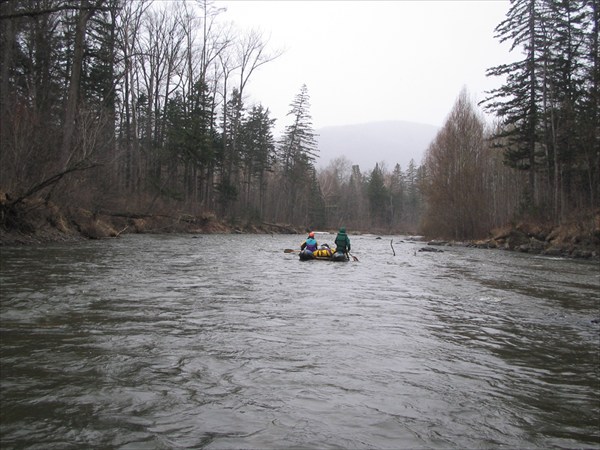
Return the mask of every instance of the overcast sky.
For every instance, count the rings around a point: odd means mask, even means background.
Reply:
[[[514,60],[519,56],[508,52],[508,44],[501,44],[494,37],[494,28],[504,19],[509,6],[509,0],[433,1],[376,1],[372,0],[336,1],[313,0],[219,1],[215,5],[227,7],[224,17],[241,29],[260,29],[272,48],[285,50],[282,56],[257,70],[248,85],[246,104],[259,102],[271,110],[278,132],[285,124],[291,103],[303,84],[307,85],[311,101],[311,112],[314,128],[388,120],[401,120],[442,126],[463,86],[465,85],[476,101],[483,99],[486,91],[499,85],[500,80],[484,76],[486,68]]]

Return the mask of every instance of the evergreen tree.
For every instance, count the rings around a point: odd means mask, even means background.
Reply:
[[[353,165],[347,188],[343,192],[345,201],[343,201],[343,209],[349,218],[348,225],[357,228],[361,228],[370,225],[367,221],[368,213],[367,202],[365,194],[365,178],[362,174],[359,165]]]
[[[318,151],[315,133],[312,126],[312,119],[310,113],[310,101],[307,86],[303,85],[291,105],[291,109],[288,114],[292,119],[292,123],[286,127],[279,144],[279,156],[282,168],[282,187],[288,200],[288,209],[287,218],[297,217],[305,219],[308,195],[312,188],[310,185],[314,180],[311,174],[314,170],[314,163]]]
[[[215,163],[216,134],[214,132],[214,122],[215,118],[211,108],[212,98],[204,83],[198,81],[194,85],[188,99],[184,100],[179,92],[168,102],[166,122],[167,131],[165,161],[169,166],[169,183],[172,190],[178,189],[185,193],[185,197],[193,202],[203,201],[208,175]],[[183,179],[179,179],[177,174],[179,165],[183,170]],[[179,194],[177,198],[183,198]]]
[[[306,222],[308,224],[308,228],[313,229],[318,229],[326,226],[327,220],[325,202],[318,180],[316,176],[316,172],[314,169],[310,171],[311,173],[311,181],[309,188],[308,218]]]
[[[0,20],[2,31],[0,38],[2,45],[2,76],[0,93],[2,118],[0,124],[0,178],[3,182],[3,187],[18,195],[28,190],[48,176],[55,167],[60,155],[60,144],[64,114],[65,88],[65,75],[61,49],[63,45],[60,15],[56,13],[45,13],[28,17]],[[35,14],[36,9],[44,7],[43,3],[0,2],[0,11],[4,14]]]
[[[487,109],[497,114],[507,126],[502,130],[503,142],[506,146],[505,153],[507,163],[518,169],[527,170],[529,174],[529,192],[531,199],[535,202],[536,196],[535,172],[537,167],[540,115],[540,92],[539,69],[546,44],[543,33],[544,19],[542,13],[543,0],[512,0],[506,19],[495,28],[500,42],[512,41],[511,51],[517,48],[522,48],[524,56],[521,60],[508,64],[501,65],[488,69],[487,76],[506,76],[505,85],[491,91],[491,97],[485,100]]]
[[[542,76],[543,86],[543,146],[546,151],[547,179],[552,193],[552,208],[555,216],[558,220],[568,211],[566,198],[571,196],[573,172],[576,162],[581,130],[577,123],[577,106],[582,100],[585,73],[582,69],[583,27],[584,15],[582,2],[561,0],[548,3],[548,26],[544,28],[546,42],[548,47],[545,54]]]
[[[590,149],[598,148],[597,101],[598,29],[597,1],[577,0],[513,0],[506,19],[496,29],[498,37],[503,41],[512,41],[512,49],[523,49],[524,59],[511,64],[498,66],[488,70],[488,75],[507,75],[507,82],[486,100],[486,108],[498,114],[505,124],[496,136],[505,150],[506,162],[513,167],[529,172],[529,188],[524,198],[529,202],[529,212],[550,213],[557,221],[566,216],[570,208],[582,206],[579,199],[588,200],[592,206],[598,189],[592,180],[598,180],[598,152]]]
[[[239,191],[238,178],[238,171],[240,167],[240,154],[238,146],[238,142],[242,118],[244,114],[244,108],[240,93],[235,87],[226,106],[225,115],[226,117],[222,152],[219,159],[220,178],[217,187],[220,197],[220,203],[223,213],[228,212],[232,202],[238,199]]]
[[[400,164],[396,164],[390,178],[389,186],[390,200],[389,210],[391,229],[400,226],[403,219],[406,185],[405,176],[401,168]]]
[[[600,0],[583,0],[584,7],[583,32],[584,38],[582,54],[584,75],[582,86],[582,96],[576,112],[580,134],[577,163],[575,170],[581,182],[581,189],[586,194],[580,202],[581,206],[593,208],[600,206],[600,48],[599,44],[600,28]]]
[[[91,17],[86,36],[86,59],[84,63],[82,82],[82,89],[83,97],[91,104],[95,104],[110,111],[114,111],[117,93],[115,88],[116,76],[115,70],[116,32],[115,16],[120,12],[120,0],[106,0],[108,6]]]
[[[387,215],[389,201],[388,192],[384,183],[384,174],[377,163],[372,171],[367,186],[370,214],[371,216],[372,224],[376,226],[382,226],[388,214]]]
[[[310,98],[308,92],[307,86],[303,85],[299,93],[295,98],[291,105],[291,109],[287,115],[292,117],[292,123],[286,127],[283,137],[280,143],[280,157],[283,163],[283,168],[285,172],[292,173],[294,170],[294,166],[300,162],[305,162],[310,165],[313,165],[318,151],[315,133],[312,126],[312,118],[310,114]]]
[[[407,225],[411,228],[415,229],[419,221],[422,200],[421,199],[420,178],[419,180],[420,169],[415,162],[414,159],[411,159],[405,174],[406,186],[405,209],[406,213]]]
[[[266,187],[266,172],[272,170],[275,156],[275,145],[272,130],[275,120],[270,118],[268,109],[264,109],[261,104],[253,107],[248,116],[243,122],[240,141],[241,158],[244,172],[245,204],[246,208],[253,211],[258,217],[262,218],[264,211],[264,198]]]

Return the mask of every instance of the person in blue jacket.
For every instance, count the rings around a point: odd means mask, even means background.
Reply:
[[[307,249],[313,252],[317,250],[318,246],[317,242],[314,236],[315,236],[314,232],[310,232],[308,238],[301,245],[301,250]]]

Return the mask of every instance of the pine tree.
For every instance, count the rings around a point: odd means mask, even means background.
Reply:
[[[241,126],[242,118],[245,114],[243,102],[240,94],[238,90],[234,88],[225,110],[226,117],[222,152],[218,162],[220,170],[220,179],[217,188],[220,195],[220,204],[225,214],[233,202],[238,199],[239,192],[238,179],[238,171],[240,167],[240,154],[238,142]]]
[[[580,205],[592,208],[600,206],[600,47],[599,43],[600,29],[600,0],[581,0],[584,4],[584,11],[585,17],[583,21],[584,47],[583,54],[583,69],[585,74],[583,78],[581,100],[577,106],[577,115],[581,141],[578,148],[578,156],[576,170],[581,181],[581,189],[585,194]]]
[[[325,202],[319,183],[316,176],[316,172],[313,168],[311,171],[311,181],[309,187],[308,217],[306,222],[310,229],[317,229],[325,227],[327,219],[326,213]]]
[[[295,98],[291,105],[291,109],[288,114],[292,119],[292,123],[286,127],[283,138],[280,143],[280,157],[283,162],[283,168],[285,172],[292,173],[295,165],[301,162],[305,162],[309,165],[313,165],[318,153],[316,135],[312,127],[312,118],[310,114],[310,98],[308,92],[307,86],[303,85],[299,93]]]
[[[263,215],[264,198],[266,187],[266,172],[270,171],[274,163],[275,153],[275,145],[272,130],[275,120],[270,118],[268,109],[264,109],[261,104],[253,107],[248,116],[243,122],[240,139],[240,149],[244,175],[245,196],[244,200],[246,208],[250,210],[261,219]]]
[[[359,165],[353,165],[347,188],[343,193],[343,210],[348,216],[350,220],[348,224],[357,228],[365,227],[371,225],[365,221],[368,216],[367,200],[365,194],[365,178],[360,169]]]
[[[567,199],[571,194],[573,171],[577,158],[577,153],[581,130],[577,123],[577,106],[581,101],[584,83],[582,65],[583,61],[581,50],[584,39],[582,25],[585,17],[581,1],[561,0],[548,3],[547,25],[544,30],[547,46],[541,78],[543,85],[543,118],[542,141],[546,154],[547,176],[552,194],[552,208],[554,217],[560,219],[568,210]]]
[[[524,57],[519,61],[490,68],[487,72],[487,76],[507,76],[505,85],[491,91],[491,96],[484,101],[487,109],[497,114],[507,126],[502,131],[506,161],[510,166],[529,172],[529,195],[534,203],[537,197],[535,172],[537,168],[540,115],[540,91],[539,70],[545,45],[542,25],[544,21],[542,14],[543,0],[512,0],[506,19],[496,27],[496,35],[501,42],[512,41],[511,51],[517,48],[522,48]]]
[[[211,108],[212,98],[206,85],[200,81],[194,84],[187,100],[183,99],[181,93],[177,93],[168,103],[166,118],[166,128],[165,161],[170,167],[170,183],[173,190],[176,182],[183,181],[185,196],[193,202],[203,202],[208,181],[208,176],[215,164],[217,142],[214,127],[215,116]],[[183,165],[183,180],[177,180],[177,169],[178,165]]]
[[[384,183],[384,176],[382,170],[377,163],[372,171],[367,185],[369,204],[369,208],[372,221],[372,225],[379,226],[383,225],[387,215],[389,201],[388,198],[388,191]]]
[[[392,229],[400,225],[402,221],[404,212],[405,194],[406,189],[405,176],[401,168],[400,164],[396,164],[390,178],[389,186],[390,200],[389,209],[390,207],[390,222]]]
[[[518,48],[524,51],[524,60],[488,69],[488,75],[507,75],[506,83],[500,88],[491,92],[492,96],[485,101],[487,109],[498,114],[505,124],[497,135],[505,151],[505,159],[510,166],[529,171],[529,188],[524,198],[529,202],[529,212],[546,215],[550,214],[558,221],[565,217],[573,207],[581,207],[584,201],[593,206],[600,190],[597,186],[600,158],[597,150],[599,146],[598,101],[598,0],[513,0],[506,19],[496,29],[500,41],[512,41],[512,50]]]
[[[282,187],[287,198],[288,209],[287,216],[295,224],[294,216],[301,220],[305,220],[306,216],[308,198],[312,188],[310,185],[314,180],[311,174],[314,170],[314,164],[318,151],[315,132],[312,127],[312,119],[310,113],[310,101],[307,86],[303,85],[291,105],[291,109],[287,116],[292,116],[292,123],[287,126],[279,144],[279,157],[282,168]]]
[[[420,168],[413,159],[411,159],[405,174],[406,188],[405,206],[406,213],[407,225],[412,228],[416,228],[420,218],[422,201],[419,176],[421,171]]]
[[[0,37],[2,56],[0,100],[1,98],[0,143],[0,176],[4,188],[18,195],[28,190],[54,170],[59,157],[64,111],[63,106],[65,98],[65,78],[63,60],[60,49],[63,45],[61,38],[62,33],[60,15],[56,13],[46,13],[23,18],[0,19],[1,32]],[[5,14],[35,14],[42,4],[19,2],[0,2],[0,13]]]

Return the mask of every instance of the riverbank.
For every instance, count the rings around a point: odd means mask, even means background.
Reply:
[[[53,242],[64,242],[93,239],[115,238],[127,233],[182,233],[199,234],[222,233],[252,233],[257,234],[300,233],[300,231],[291,226],[283,224],[259,223],[233,224],[218,220],[213,214],[198,216],[186,214],[173,215],[167,214],[152,214],[132,212],[92,211],[77,207],[60,208],[55,204],[38,199],[27,199],[17,204],[11,204],[6,195],[0,193],[0,246],[37,244]]]
[[[14,205],[6,195],[0,192],[0,246],[15,245],[25,245],[93,239],[115,238],[127,233],[180,233],[201,234],[224,233],[275,234],[301,234],[306,231],[286,224],[260,223],[230,223],[220,220],[213,214],[195,216],[188,214],[152,214],[133,212],[100,211],[94,212],[78,207],[60,208],[51,202],[46,202],[42,199],[27,199]],[[554,226],[543,224],[521,223],[492,231],[488,239],[464,242],[454,242],[430,239],[429,245],[438,247],[456,245],[492,249],[499,249],[551,256],[590,259],[600,259],[600,211],[585,217],[578,218],[570,223]]]
[[[583,259],[600,259],[600,212],[560,225],[538,224],[523,222],[514,225],[501,228],[492,231],[487,239],[464,242],[454,242],[438,240],[432,240],[427,243],[431,246],[448,246],[457,245],[488,249],[497,249],[549,256]]]

